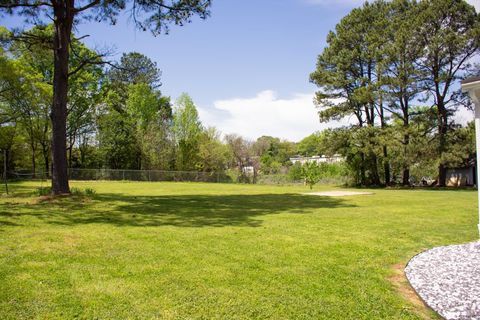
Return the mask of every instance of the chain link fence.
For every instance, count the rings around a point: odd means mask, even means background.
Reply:
[[[287,174],[267,175],[259,174],[256,178],[250,177],[240,180],[236,171],[227,173],[225,172],[208,172],[186,171],[143,170],[104,169],[92,169],[70,168],[68,172],[70,180],[86,180],[137,181],[150,181],[154,182],[158,181],[191,182],[235,183],[252,183],[272,185],[300,184],[304,184],[304,180],[292,180]],[[7,177],[13,180],[46,180],[50,178],[49,174],[43,171],[33,172],[26,170],[24,171],[9,171]],[[346,177],[334,177],[330,178],[323,178],[318,184],[344,184],[348,181]]]
[[[44,171],[38,171],[34,172],[26,170],[21,170],[19,171],[7,171],[7,179],[12,180],[45,180],[49,178],[49,175]],[[3,172],[2,175],[3,177]]]
[[[166,181],[189,182],[214,182],[223,183],[234,182],[230,176],[222,172],[207,172],[185,171],[142,170],[103,169],[90,169],[70,168],[68,171],[69,179],[74,180],[108,180],[119,181],[123,180],[130,181]],[[9,171],[7,177],[14,180],[44,180],[51,177],[45,172],[17,171]]]
[[[229,176],[221,172],[207,172],[185,171],[174,171],[152,170],[132,170],[110,169],[85,169],[71,168],[69,171],[69,177],[73,180],[108,180],[149,181],[166,181],[189,182],[220,182],[224,183],[229,182],[233,182]]]

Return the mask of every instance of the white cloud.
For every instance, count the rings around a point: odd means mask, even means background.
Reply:
[[[480,12],[480,0],[467,0],[468,3],[474,6],[477,12]]]
[[[468,109],[464,107],[460,107],[457,111],[453,117],[453,118],[455,122],[462,125],[466,125],[466,124],[474,119],[474,115],[473,111],[469,110]]]
[[[337,122],[323,123],[319,122],[317,111],[313,103],[313,94],[296,94],[288,99],[279,99],[274,91],[268,90],[258,93],[255,97],[249,98],[235,98],[215,101],[213,108],[199,108],[200,117],[205,126],[214,126],[223,133],[236,133],[251,139],[255,139],[263,135],[269,135],[286,139],[293,141],[298,141],[315,131],[347,124],[347,120],[342,123]]]

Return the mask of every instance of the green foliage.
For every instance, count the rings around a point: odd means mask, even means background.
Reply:
[[[196,168],[198,171],[209,172],[213,172],[222,173],[227,167],[230,156],[231,156],[228,148],[220,139],[220,135],[215,128],[208,128],[202,132],[199,138],[198,162]]]
[[[171,112],[169,100],[161,96],[160,92],[153,90],[147,83],[139,83],[137,84],[132,84],[128,86],[128,97],[126,101],[126,111],[129,116],[136,120],[139,127],[144,130],[148,124],[157,119],[156,117],[162,118],[167,117]]]
[[[439,183],[443,184],[446,167],[472,156],[470,152],[457,150],[456,157],[450,149],[469,149],[467,140],[460,137],[464,133],[451,120],[460,100],[455,88],[461,78],[473,72],[474,68],[469,59],[479,52],[480,20],[473,7],[465,1],[457,0],[394,1],[388,2],[378,0],[373,2],[367,2],[361,7],[353,10],[341,20],[327,38],[327,46],[318,57],[316,70],[310,75],[310,80],[319,87],[315,100],[318,107],[320,120],[325,122],[348,117],[357,122],[348,129],[343,128],[332,134],[338,139],[325,138],[333,143],[320,143],[314,135],[299,143],[299,153],[306,154],[316,153],[315,145],[329,146],[336,153],[345,155],[355,183],[365,185],[375,185],[396,183],[409,184],[411,168],[428,167],[434,158],[439,168]],[[425,103],[420,108],[413,103]]]
[[[146,85],[152,89],[158,88],[161,84],[161,72],[156,63],[143,54],[136,52],[130,52],[128,53],[123,53],[119,63],[115,68],[110,69],[107,75],[110,80],[116,85],[121,85],[125,86],[141,84]]]
[[[89,189],[88,187],[84,189],[85,195],[89,196],[93,196],[97,193],[96,192],[94,189],[90,188]]]
[[[299,181],[303,178],[302,173],[302,165],[298,162],[297,162],[289,168],[288,175],[289,179],[292,181]]]
[[[292,181],[297,181],[301,179],[312,189],[314,185],[322,181],[322,183],[332,183],[337,184],[344,183],[346,178],[349,173],[348,169],[345,163],[341,162],[335,163],[319,163],[310,161],[301,165],[298,163],[291,167],[288,175]]]
[[[171,138],[171,119],[172,115],[170,99],[161,95],[161,92],[157,89],[159,82],[160,72],[148,57],[135,53],[130,53],[123,56],[118,68],[109,71],[108,76],[110,81],[104,84],[106,108],[103,109],[97,121],[99,131],[98,138],[101,152],[105,161],[104,166],[108,168],[135,169],[159,169],[168,170],[172,168],[174,159],[173,150],[173,142]]]
[[[276,185],[288,185],[296,181],[292,181],[288,175],[284,174],[271,174],[267,175],[263,174],[258,177],[258,178],[256,182],[257,184]]]
[[[475,128],[474,121],[472,121],[465,127],[459,127],[454,130],[450,131],[448,136],[447,136],[449,148],[442,155],[440,161],[452,167],[460,167],[467,166],[469,161],[476,158],[475,137]]]
[[[302,177],[307,185],[312,189],[314,185],[320,181],[322,173],[321,172],[321,167],[315,162],[306,162],[306,163],[302,165],[301,169],[302,173]]]
[[[198,113],[192,99],[185,93],[180,96],[176,102],[176,107],[173,116],[173,131],[177,147],[176,168],[182,171],[194,170],[198,165],[199,142],[203,129],[202,125],[199,119]]]
[[[52,194],[52,190],[51,187],[39,187],[35,189],[34,194],[37,196],[47,196]]]
[[[79,188],[75,187],[73,187],[70,189],[71,195],[75,196],[79,196],[83,195],[83,191]]]
[[[138,169],[139,165],[140,149],[136,139],[135,130],[135,125],[134,120],[116,111],[113,110],[108,113],[103,115],[98,119],[99,133],[98,137],[99,145],[105,163],[108,168],[117,169]]]
[[[256,181],[260,175],[288,175],[293,181],[301,178],[301,168],[291,165],[289,158],[298,154],[306,156],[341,154],[346,160],[343,169],[321,165],[322,179],[349,174],[353,184],[368,185],[408,184],[410,179],[432,174],[432,167],[462,166],[474,159],[472,127],[461,127],[452,121],[460,96],[455,91],[459,79],[475,71],[468,58],[478,53],[479,19],[470,5],[461,0],[389,1],[376,0],[353,10],[341,20],[327,38],[327,46],[318,57],[317,67],[309,79],[319,87],[316,97],[320,120],[325,121],[347,117],[351,126],[314,133],[297,144],[269,136],[262,136],[253,142],[232,134],[223,142],[215,128],[203,128],[192,99],[186,93],[180,97],[173,116],[170,100],[159,91],[161,71],[151,59],[137,52],[124,53],[113,69],[104,70],[97,52],[72,37],[69,67],[73,72],[69,80],[67,131],[67,152],[70,167],[97,168],[192,170],[210,172],[236,172],[234,181]],[[27,44],[23,41],[3,41],[0,50],[0,144],[7,149],[8,170],[25,169],[48,172],[51,167],[51,111],[53,71],[53,57],[51,49],[55,26],[42,24],[24,32],[23,38],[43,40]],[[147,15],[162,20],[160,26],[147,19],[142,27],[158,32],[168,24],[186,22],[192,14],[207,15],[210,3],[198,1],[171,1],[172,6],[155,13],[149,9]],[[123,8],[109,5],[98,10],[111,18]],[[12,32],[2,28],[0,34],[2,40],[12,36]],[[148,1],[137,8],[139,13],[146,8]],[[35,8],[21,13],[28,15],[37,12]],[[243,169],[247,167],[254,172],[248,176]]]
[[[84,189],[77,187],[72,187],[70,191],[72,196],[86,196],[90,197],[95,195],[96,193],[97,192],[93,189],[88,187]]]
[[[297,151],[297,145],[291,142],[270,136],[262,136],[255,141],[251,146],[251,152],[252,156],[259,157],[260,161],[260,172],[267,175],[278,174],[285,171],[286,167],[290,165],[289,160]]]

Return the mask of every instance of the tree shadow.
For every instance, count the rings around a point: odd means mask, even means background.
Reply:
[[[300,214],[309,213],[318,208],[325,208],[352,207],[353,205],[339,198],[325,197],[315,197],[296,194],[223,195],[179,195],[157,196],[130,196],[119,194],[97,194],[91,200],[81,201],[69,198],[61,199],[51,202],[44,202],[32,206],[28,212],[21,215],[28,214],[51,224],[69,225],[84,224],[109,224],[117,226],[165,226],[188,227],[211,227],[240,226],[257,227],[262,224],[261,216],[275,214]]]

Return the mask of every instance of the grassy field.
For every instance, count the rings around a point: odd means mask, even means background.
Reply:
[[[334,319],[419,319],[437,316],[410,301],[407,288],[398,271],[417,252],[435,246],[476,240],[476,195],[475,191],[373,190],[376,195],[333,198],[300,195],[309,190],[304,187],[185,183],[74,182],[79,189],[92,188],[97,192],[92,197],[80,196],[51,200],[32,195],[40,182],[13,184],[14,195],[0,197],[0,319]],[[323,186],[315,190],[334,188]]]

